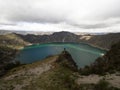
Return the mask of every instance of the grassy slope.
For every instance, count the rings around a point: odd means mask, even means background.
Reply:
[[[27,90],[31,90],[35,89],[38,90],[36,89],[51,90],[62,90],[60,89],[65,90],[72,90],[76,88],[76,83],[75,85],[74,81],[76,77],[73,72],[73,71],[70,70],[70,69],[63,67],[58,66],[58,67],[55,68],[50,70],[50,71],[44,73],[36,79],[33,81],[31,81],[31,82],[28,86],[23,89]]]
[[[13,69],[8,72],[5,76],[0,79],[0,90],[35,90],[101,90],[102,87],[102,90],[119,90],[119,89],[111,87],[106,81],[98,82],[99,83],[97,84],[93,82],[95,81],[88,83],[88,81],[93,81],[90,79],[95,77],[94,76],[93,74],[92,78],[91,76],[81,76],[77,73],[79,72],[75,72],[69,68],[65,66],[61,63],[56,62],[57,59],[58,61],[58,56],[54,56],[47,58],[41,61],[36,62],[31,64],[25,65],[20,66]],[[98,75],[98,81],[100,80],[99,78],[106,78],[103,76],[104,77],[99,77]],[[105,79],[110,79],[107,81],[111,81],[112,79],[107,78]],[[118,86],[119,88],[119,84],[116,82]],[[87,78],[90,80],[85,80]],[[79,84],[76,82],[79,81]],[[65,59],[64,56],[63,59]],[[105,84],[105,85],[102,84],[106,83]],[[116,77],[115,75],[114,77]]]
[[[34,89],[39,90],[43,89],[44,90],[57,90],[55,89],[62,90],[60,89],[65,90],[74,90],[72,89],[76,88],[76,83],[75,85],[74,81],[76,77],[76,76],[75,72],[74,72],[68,68],[60,65],[55,62],[58,57],[59,56],[52,56],[54,57],[50,57],[42,61],[31,64],[21,66],[13,69],[7,73],[7,75],[2,78],[1,77],[0,84],[0,89],[4,90],[8,90],[6,89],[9,88],[9,90],[14,88],[16,90],[32,90]]]
[[[0,46],[0,76],[5,74],[7,70],[12,68],[15,67],[15,62],[14,64],[12,63],[11,63],[15,57],[16,53],[17,55],[17,50],[11,48],[1,45]],[[16,64],[17,66],[17,63]]]
[[[0,75],[2,75],[9,69],[13,67],[14,67],[13,63],[10,62],[13,61],[16,55],[16,54],[20,51],[16,49],[19,49],[25,46],[26,45],[30,44],[29,43],[24,41],[19,37],[15,34],[8,34],[4,35],[0,35]]]
[[[113,45],[112,46],[110,50],[102,57],[100,57],[97,59],[96,60],[94,63],[89,66],[87,66],[84,68],[80,70],[80,73],[84,75],[87,74],[85,75],[94,74],[98,74],[103,75],[109,72],[110,73],[115,73],[116,71],[120,72],[120,42],[117,43]]]
[[[0,35],[0,45],[7,46],[8,47],[13,48],[16,49],[14,48],[18,49],[25,46],[26,45],[31,44],[27,42],[26,42],[19,37],[15,34],[8,34],[4,35]]]
[[[77,89],[80,88],[75,82],[75,81],[78,77],[78,73],[74,72],[70,69],[66,67],[64,67],[58,64],[56,64],[52,63],[56,60],[57,56],[55,56],[53,57],[48,58],[43,61],[37,62],[32,64],[26,65],[21,66],[13,69],[7,73],[7,75],[0,79],[0,89],[3,90],[14,90],[12,89],[19,90],[35,90],[33,89],[40,90],[40,89],[47,90],[57,90],[55,89],[62,90],[83,90],[81,89]],[[7,42],[8,39],[7,46],[12,47],[16,47],[16,48],[20,47],[24,45],[24,40],[23,43],[18,36],[17,40],[15,35],[9,35],[4,37]],[[12,43],[10,42],[8,41],[12,41]],[[3,36],[1,39],[0,40],[2,40]],[[85,86],[86,88],[86,83]],[[20,43],[22,42],[22,44]],[[15,44],[16,42],[16,46]],[[89,90],[88,88],[87,90]],[[89,85],[88,86],[89,88]]]
[[[85,36],[80,36],[80,42],[84,42],[93,45],[93,46],[97,46],[97,47],[104,48],[104,49],[110,49],[111,45],[115,44],[116,43],[120,41],[120,33],[111,33],[111,34],[105,34],[105,35],[85,35]],[[85,37],[90,37],[89,39],[85,38]],[[84,38],[83,38],[84,37]]]

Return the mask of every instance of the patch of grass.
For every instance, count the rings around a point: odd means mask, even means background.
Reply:
[[[106,81],[105,80],[101,80],[94,86],[94,90],[120,90],[120,89],[112,86]]]
[[[103,80],[101,80],[96,84],[80,84],[78,89],[76,90],[120,90],[120,89],[112,86],[106,81],[102,79]]]
[[[79,89],[77,90],[93,90],[94,86],[94,84],[80,84]]]
[[[38,61],[31,64],[21,64],[21,65],[10,70],[9,70],[5,76],[6,77],[7,76],[12,75],[21,71],[21,72],[25,70],[29,70],[30,68],[34,68],[38,67],[43,64],[45,64],[52,60],[57,58],[59,56],[56,56],[58,55],[47,58],[43,60]]]
[[[31,90],[35,89],[38,90],[36,89],[51,90],[77,90],[77,86],[78,87],[75,82],[75,81],[77,77],[75,73],[68,68],[66,68],[62,66],[58,66],[55,68],[50,70],[50,71],[43,73],[40,77],[35,80],[31,81],[30,85],[26,87],[24,87],[24,90]]]
[[[109,90],[110,88],[110,86],[108,82],[104,80],[100,80],[98,83],[98,84],[95,85],[94,89],[97,90]]]
[[[79,70],[80,74],[87,75],[91,74],[106,75],[104,74],[108,73],[112,74],[120,71],[120,42],[117,43],[113,45],[112,46],[110,50],[106,52],[107,53],[103,56],[96,59],[95,62],[90,65]]]

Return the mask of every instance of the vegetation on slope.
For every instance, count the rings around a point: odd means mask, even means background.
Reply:
[[[26,45],[31,44],[27,42],[26,42],[18,36],[17,35],[13,33],[13,34],[0,35],[0,45],[1,45],[12,48],[16,49],[14,48],[18,49],[25,46]]]
[[[21,63],[17,61],[14,61],[14,59],[18,51],[17,49],[19,49],[25,46],[26,45],[30,44],[29,43],[24,41],[19,37],[15,34],[7,34],[3,35],[0,35],[0,75],[1,75],[5,74],[6,71],[14,67],[19,65]]]
[[[81,35],[79,36],[80,38],[79,42],[84,42],[84,43],[87,43],[98,47],[97,47],[104,48],[104,49],[110,49],[112,45],[120,41],[120,33],[111,33],[111,34],[105,34],[105,35],[83,35],[82,37]],[[85,37],[89,37],[88,39],[86,38]],[[84,38],[83,37],[84,37]]]
[[[95,84],[81,84],[79,85],[79,89],[77,90],[120,90],[120,89],[112,86],[111,85],[110,83],[102,79],[97,83]]]
[[[1,83],[0,89],[6,89],[6,88],[18,90],[19,88],[23,90],[35,90],[33,89],[40,90],[57,90],[55,89],[62,90],[76,90],[77,86],[77,84],[75,84],[75,80],[77,77],[75,73],[78,73],[73,70],[72,70],[68,67],[73,67],[74,63],[73,66],[70,60],[70,65],[68,66],[66,66],[69,62],[67,59],[70,58],[71,61],[71,59],[71,57],[66,57],[61,58],[61,54],[60,56],[54,56],[47,58],[46,59],[39,62],[38,62],[31,64],[25,65],[15,68],[9,72],[7,74],[1,81],[0,79],[0,85]],[[63,62],[65,61],[61,61],[60,58],[68,61],[67,63],[66,61],[66,65],[64,64],[63,66]],[[69,54],[64,54],[64,56],[68,55]],[[47,66],[47,70],[46,68]]]
[[[28,35],[17,34],[11,33],[13,34],[0,35],[0,43],[6,44],[6,45],[8,44],[11,48],[13,44],[13,46],[18,48],[19,47],[26,45],[30,43],[34,44],[39,43],[57,42],[82,42],[86,43],[102,48],[106,49],[110,49],[111,45],[112,45],[118,42],[119,40],[120,42],[120,33],[115,33],[100,35],[77,35],[73,33],[62,31],[64,32],[56,32],[50,35],[42,35],[26,34]]]
[[[23,39],[23,40],[27,42],[33,43],[37,44],[35,43],[42,43],[55,42],[64,42],[62,41],[67,42],[78,42],[79,39],[78,36],[72,33],[63,31],[64,32],[56,32],[50,35],[38,35],[30,34],[24,35],[16,34]]]
[[[4,46],[0,45],[0,75],[6,74],[5,73],[6,71],[14,67],[19,65],[20,63],[17,61],[13,61],[17,53],[17,50]]]
[[[120,42],[117,43],[113,45],[112,46],[110,50],[102,57],[99,57],[94,63],[89,66],[84,67],[86,68],[80,69],[80,73],[85,75],[86,73],[86,75],[93,74],[102,74],[102,75],[108,72],[111,73],[113,73],[117,71],[120,71]]]
[[[63,51],[59,56],[55,57],[51,57],[47,58],[47,60],[40,62],[35,63],[27,65],[23,65],[19,67],[15,68],[11,70],[1,79],[0,80],[0,89],[3,90],[9,89],[14,90],[12,89],[18,90],[19,88],[23,90],[43,89],[44,90],[57,90],[55,89],[62,90],[107,90],[120,90],[116,88],[110,86],[108,82],[104,81],[101,81],[96,84],[79,84],[81,85],[76,84],[76,80],[79,76],[78,72],[77,71],[77,67],[74,61],[69,53],[65,51]],[[102,75],[106,73],[107,72],[112,73],[116,71],[120,71],[120,42],[114,45],[113,45],[110,51],[108,51],[106,55],[97,59],[91,66],[87,66],[83,69],[80,70],[80,73],[85,75],[94,74],[98,74]],[[11,34],[8,35],[0,37],[0,62],[0,73],[1,75],[7,70],[19,65],[19,62],[10,62],[13,60],[16,53],[16,50],[12,49],[13,47],[16,48],[26,45],[27,43],[22,40],[21,39],[21,38],[15,35]],[[65,40],[63,41],[75,40],[75,43],[77,39],[76,39],[72,36],[70,36],[72,37],[67,39],[67,36],[64,38],[59,39],[58,33],[56,33],[52,36],[50,37],[54,40],[52,41],[57,41],[56,37],[57,39],[58,37],[58,41]],[[105,45],[104,41],[102,41],[99,38],[100,43],[104,43],[102,45],[106,47],[107,46],[108,47],[111,43]],[[42,41],[46,41],[46,34],[42,40]],[[109,38],[105,40],[105,42],[109,41],[112,38]],[[33,41],[36,39],[32,37],[31,37]],[[116,43],[111,40],[110,42],[114,43]],[[47,42],[50,41],[50,38],[49,38]],[[50,63],[53,59],[54,62]],[[38,41],[42,39],[40,38],[39,38]],[[62,35],[67,35],[63,33]],[[99,45],[98,43],[95,45]],[[115,40],[115,39],[116,38],[112,39]]]
[[[41,43],[56,42],[81,42],[86,43],[102,48],[106,49],[110,49],[111,45],[112,45],[118,42],[119,40],[120,42],[120,33],[115,33],[100,35],[78,35],[68,32],[64,32],[65,31],[61,32],[56,32],[50,35],[38,35],[30,34],[24,35],[16,34],[23,39],[23,40],[27,42],[33,43],[37,44],[35,43]]]
[[[55,68],[50,70],[47,72],[46,72],[39,76],[39,78],[38,78],[33,81],[31,81],[31,82],[28,86],[23,89],[27,90],[39,89],[48,90],[75,90],[77,87],[75,83],[76,75],[75,76],[74,72],[67,68],[62,66],[56,66]]]
[[[67,51],[63,51],[60,55],[56,56],[49,57],[44,60],[33,63],[32,64],[24,65],[21,66],[13,69],[8,72],[4,77],[0,79],[0,89],[3,90],[9,89],[10,90],[45,90],[119,90],[119,89],[112,87],[108,82],[101,80],[103,81],[100,81],[96,84],[82,84],[82,81],[80,85],[77,84],[76,81],[79,77],[79,74],[76,69],[77,69],[76,65],[71,56]]]

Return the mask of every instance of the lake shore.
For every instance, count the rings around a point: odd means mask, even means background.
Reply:
[[[97,48],[108,51],[110,50],[108,48],[104,48],[90,43],[84,43],[87,44],[96,48]]]
[[[104,48],[97,45],[85,42],[49,42],[45,43],[39,43],[33,44],[29,44],[25,46],[20,48],[20,49],[26,47],[26,46],[37,45],[44,44],[57,43],[71,43],[82,44],[86,44],[99,49],[107,51],[110,50],[108,48]]]

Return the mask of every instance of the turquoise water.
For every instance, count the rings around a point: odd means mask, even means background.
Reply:
[[[94,47],[93,47],[87,44],[79,43],[47,43],[45,44],[33,45],[25,47],[26,48],[22,49],[16,59],[20,61],[22,63],[30,63],[41,60],[47,57],[47,56],[59,54],[63,51],[64,48],[66,48],[66,49],[72,56],[72,57],[78,66],[79,68],[84,66],[87,65],[88,65],[94,62],[95,60],[96,59],[104,54],[107,51]]]

